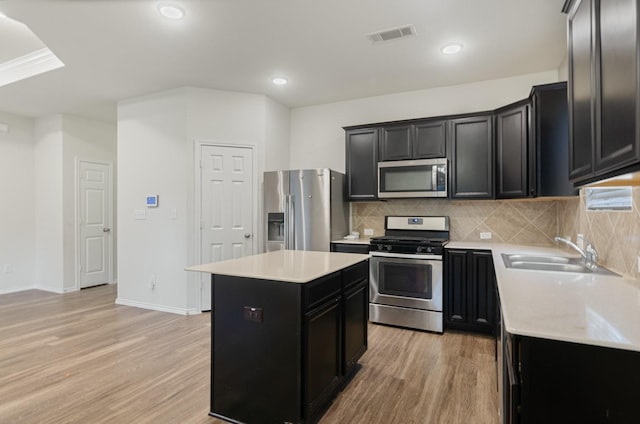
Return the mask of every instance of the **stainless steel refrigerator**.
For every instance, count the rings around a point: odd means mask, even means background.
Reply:
[[[330,241],[343,238],[348,233],[348,206],[344,199],[344,174],[325,168],[318,169],[277,171],[264,172],[264,205],[266,236],[265,252],[284,249],[297,250],[330,251]]]

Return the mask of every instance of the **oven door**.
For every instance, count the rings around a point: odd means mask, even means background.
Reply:
[[[422,255],[379,253],[373,253],[370,262],[370,303],[434,311],[442,311],[443,269],[441,257],[436,255]]]

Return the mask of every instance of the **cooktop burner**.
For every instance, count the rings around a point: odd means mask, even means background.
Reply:
[[[449,222],[448,217],[434,216],[429,216],[419,217],[413,216],[409,217],[405,216],[385,216],[385,236],[373,237],[370,242],[370,251],[384,251],[394,253],[427,253],[439,255],[443,254],[443,247],[448,242],[449,230]]]

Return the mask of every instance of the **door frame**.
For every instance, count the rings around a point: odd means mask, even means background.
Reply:
[[[201,140],[194,140],[194,224],[193,229],[195,236],[195,261],[200,264],[202,251],[201,246],[202,241],[201,224],[202,220],[201,209],[202,202],[201,183],[202,173],[200,164],[202,159],[201,151],[203,146],[208,146],[226,148],[241,148],[250,150],[252,154],[252,171],[253,175],[252,188],[252,197],[255,201],[252,204],[252,223],[253,227],[252,248],[253,254],[257,253],[258,239],[257,234],[261,234],[258,225],[258,213],[261,202],[257,201],[256,195],[258,191],[258,178],[256,154],[256,145],[250,144],[236,144],[228,142],[205,141]],[[197,313],[202,313],[202,292],[203,278],[211,278],[209,274],[203,273],[198,273],[198,277],[196,283],[195,304]]]
[[[75,164],[74,187],[75,193],[74,197],[75,207],[74,225],[75,237],[75,278],[73,291],[78,291],[82,288],[80,287],[81,275],[81,243],[80,220],[81,213],[80,196],[80,167],[82,163],[93,163],[107,166],[109,171],[109,227],[111,231],[108,241],[109,260],[108,269],[108,284],[114,283],[113,278],[114,272],[113,271],[114,258],[116,254],[113,239],[115,234],[114,223],[114,185],[113,164],[109,161],[86,159],[76,156],[74,159]]]

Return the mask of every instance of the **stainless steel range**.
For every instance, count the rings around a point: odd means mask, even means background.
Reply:
[[[370,244],[370,280],[371,284],[370,297],[370,321],[380,323],[437,332],[443,332],[443,249],[449,238],[449,218],[445,216],[385,216],[385,236],[372,238]]]

